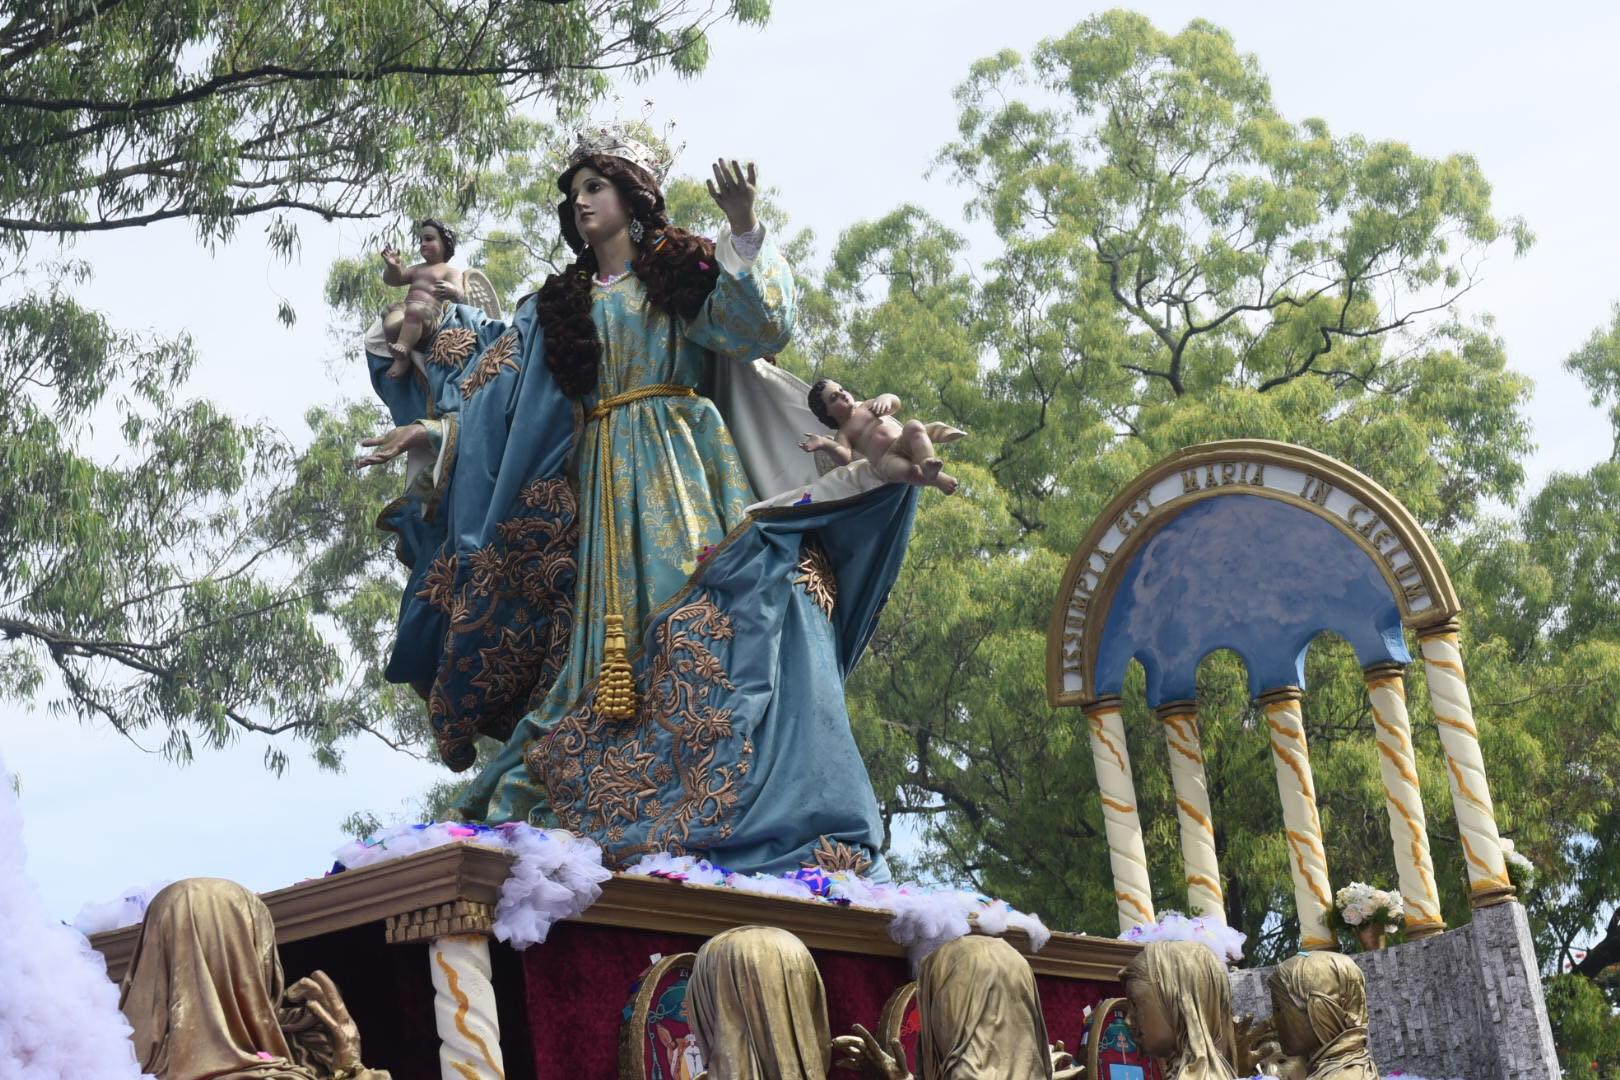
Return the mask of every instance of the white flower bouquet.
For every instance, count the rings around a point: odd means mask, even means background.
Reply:
[[[1335,928],[1354,934],[1359,937],[1398,932],[1405,916],[1403,898],[1398,890],[1385,891],[1361,882],[1353,882],[1336,893],[1329,921]]]

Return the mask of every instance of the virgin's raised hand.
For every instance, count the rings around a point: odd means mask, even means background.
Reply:
[[[757,167],[751,162],[744,168],[738,161],[719,159],[712,165],[713,179],[706,181],[710,195],[726,216],[734,235],[749,232],[758,224],[753,209],[757,192]]]

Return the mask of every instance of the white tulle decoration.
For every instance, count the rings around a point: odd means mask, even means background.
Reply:
[[[1029,936],[1032,948],[1039,951],[1052,935],[1037,916],[1017,911],[1005,902],[962,890],[930,888],[913,883],[877,883],[844,870],[829,874],[811,870],[774,876],[731,874],[701,859],[660,853],[644,856],[625,873],[697,885],[718,886],[751,893],[858,906],[890,913],[889,935],[917,961],[942,944],[975,930],[999,936],[1016,927]]]
[[[433,822],[418,824],[399,824],[379,830],[363,841],[350,841],[334,851],[334,858],[348,869],[358,869],[455,843],[473,843],[505,850],[509,846],[501,829],[450,822]]]
[[[732,874],[723,881],[726,887],[739,891],[763,895],[781,896],[801,900],[812,900],[816,898],[812,889],[804,883],[791,878],[762,875],[745,876],[738,874]]]
[[[1243,958],[1246,935],[1241,932],[1207,916],[1191,918],[1174,911],[1166,911],[1156,924],[1149,926],[1137,926],[1119,936],[1125,940],[1144,942],[1176,940],[1197,941],[1209,947],[1223,961],[1237,963]]]
[[[88,903],[82,906],[72,923],[73,927],[87,936],[141,923],[153,896],[171,882],[163,881],[142,888],[127,890],[121,897],[102,903]]]
[[[643,856],[634,864],[626,869],[625,873],[636,876],[652,876],[674,881],[684,881],[696,885],[717,886],[725,884],[729,875],[725,870],[715,867],[706,860],[690,856],[677,856],[666,853],[656,853]]]
[[[508,848],[518,857],[511,873],[503,885],[493,928],[494,936],[519,950],[545,941],[551,927],[558,921],[581,914],[601,895],[601,882],[613,876],[602,864],[600,848],[593,842],[562,830],[541,830],[526,826],[510,833]]]
[[[0,1075],[9,1080],[136,1080],[142,1076],[130,1040],[131,1030],[118,1007],[118,990],[107,977],[104,960],[77,931],[49,918],[34,883],[26,876],[21,814],[8,773],[0,761],[0,922],[7,938],[0,950]]]
[[[562,829],[538,829],[521,822],[492,826],[446,822],[391,826],[364,840],[347,843],[333,853],[338,862],[352,870],[454,843],[468,843],[506,851],[516,856],[511,873],[503,884],[493,924],[493,936],[519,950],[544,941],[555,922],[582,914],[601,894],[600,883],[613,875],[603,865],[599,845]]]

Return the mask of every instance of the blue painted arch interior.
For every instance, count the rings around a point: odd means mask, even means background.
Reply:
[[[1252,696],[1286,685],[1304,686],[1304,660],[1311,641],[1323,631],[1333,631],[1349,641],[1363,667],[1382,662],[1410,663],[1397,602],[1372,556],[1342,531],[1313,512],[1287,502],[1250,494],[1231,494],[1200,500],[1165,523],[1133,553],[1111,601],[1101,640],[1094,683],[1099,696],[1119,695],[1130,659],[1138,659],[1146,671],[1148,705],[1195,698],[1197,664],[1210,653],[1224,648],[1236,652],[1246,664]]]

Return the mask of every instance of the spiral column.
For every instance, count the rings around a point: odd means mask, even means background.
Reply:
[[[1224,924],[1224,899],[1217,857],[1205,763],[1201,745],[1196,701],[1177,701],[1160,706],[1156,711],[1164,727],[1176,800],[1182,853],[1189,908],[1194,912]]]
[[[1267,691],[1257,699],[1268,726],[1282,810],[1303,949],[1326,950],[1336,949],[1336,940],[1326,922],[1332,906],[1332,890],[1326,864],[1324,843],[1302,717],[1302,690],[1292,686]]]
[[[1098,700],[1085,707],[1096,774],[1101,796],[1120,927],[1122,932],[1139,925],[1152,925],[1155,921],[1147,863],[1119,698],[1110,697]]]

